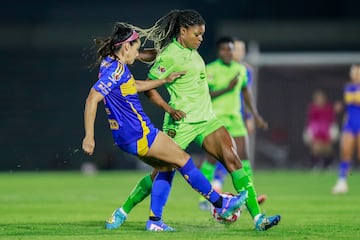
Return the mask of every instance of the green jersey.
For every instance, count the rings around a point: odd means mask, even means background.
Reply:
[[[165,85],[170,97],[169,105],[174,109],[181,110],[186,113],[186,118],[182,121],[189,123],[202,122],[214,118],[215,115],[211,105],[211,97],[210,99],[208,84],[206,80],[206,74],[204,61],[197,51],[193,49],[185,48],[174,39],[172,43],[169,44],[157,58],[154,64],[151,68],[148,75],[149,79],[161,79],[167,77],[171,72],[186,71],[185,75],[177,79],[173,82]]]
[[[231,81],[238,75],[238,82],[235,87],[231,90],[219,96],[212,99],[212,104],[216,115],[240,115],[240,109],[241,107],[240,100],[241,102],[240,95],[242,88],[247,85],[247,77],[246,68],[242,65],[234,61],[229,65],[224,64],[220,59],[218,59],[206,65],[207,77],[210,91],[216,91],[224,89],[228,86]]]

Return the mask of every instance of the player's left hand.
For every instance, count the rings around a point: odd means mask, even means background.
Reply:
[[[86,154],[91,155],[92,155],[95,147],[95,142],[94,138],[85,137],[83,140],[82,145],[83,150]]]
[[[169,83],[173,82],[173,81],[182,76],[187,73],[185,72],[187,71],[181,71],[179,72],[175,72],[171,73],[167,78],[166,76],[165,80],[168,84]]]

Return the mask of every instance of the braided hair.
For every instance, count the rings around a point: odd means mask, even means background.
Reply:
[[[177,37],[180,31],[180,27],[184,27],[186,28],[197,25],[204,25],[205,21],[201,15],[195,10],[188,9],[186,10],[173,10],[156,21],[152,27],[144,29],[127,23],[120,23],[139,32],[139,36],[145,38],[143,44],[143,45],[149,40],[153,42],[154,46],[158,53],[162,52],[162,51],[168,44],[172,42],[172,39]]]
[[[107,56],[111,56],[117,59],[115,52],[122,46],[115,44],[122,42],[130,37],[135,30],[138,33],[140,38],[144,38],[143,45],[148,41],[152,41],[157,52],[158,53],[162,52],[167,45],[172,42],[172,39],[177,37],[180,31],[180,27],[184,27],[186,28],[197,25],[204,25],[205,22],[202,16],[195,10],[188,9],[186,10],[173,10],[156,21],[152,27],[148,28],[143,28],[124,22],[116,22],[111,36],[104,39],[93,39],[97,48],[97,58],[96,65],[100,64],[103,59]],[[129,43],[132,44],[137,40],[134,40]]]

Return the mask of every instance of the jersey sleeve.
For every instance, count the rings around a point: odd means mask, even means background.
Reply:
[[[241,69],[240,70],[242,79],[241,80],[241,89],[245,88],[246,86],[247,88],[248,83],[248,79],[247,72],[245,66],[241,65]]]
[[[175,67],[175,63],[176,59],[175,58],[168,55],[160,55],[157,59],[153,66],[151,68],[148,74],[148,78],[152,80],[158,79],[162,79],[167,77],[173,70],[174,65]]]
[[[108,95],[112,90],[120,85],[120,83],[124,81],[124,77],[126,77],[124,73],[125,69],[124,65],[120,64],[115,64],[110,67],[99,73],[99,80],[94,84],[93,88],[104,96]],[[132,76],[128,76],[129,79]]]
[[[206,68],[206,76],[210,92],[211,91],[215,90],[214,89],[214,73],[212,69],[211,65],[207,65]]]

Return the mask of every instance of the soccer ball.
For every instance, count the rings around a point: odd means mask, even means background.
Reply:
[[[240,218],[241,212],[241,208],[237,209],[234,213],[226,218],[221,217],[216,210],[216,209],[211,203],[210,207],[210,211],[213,218],[216,222],[223,224],[230,224],[236,221]],[[231,193],[222,193],[221,195],[224,197],[235,196]]]

